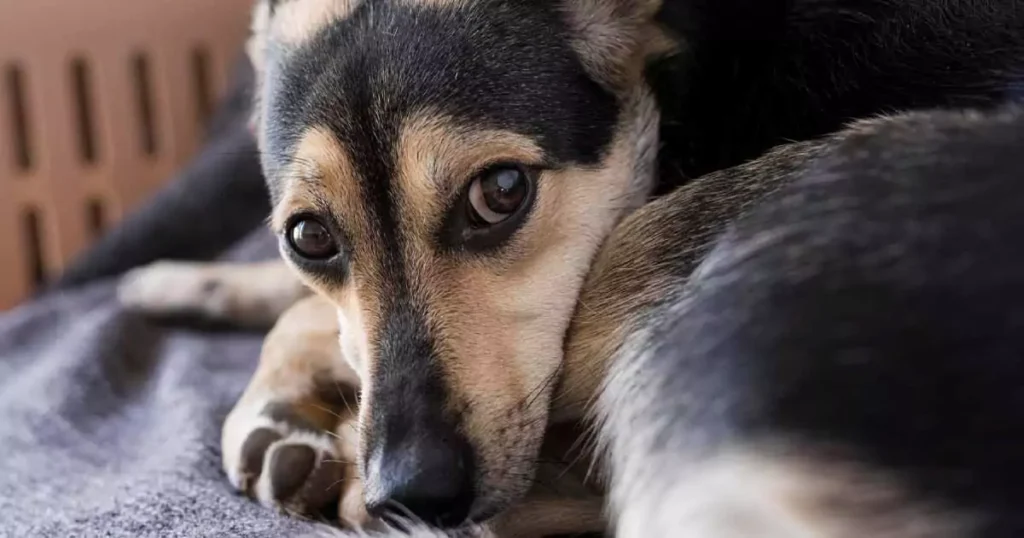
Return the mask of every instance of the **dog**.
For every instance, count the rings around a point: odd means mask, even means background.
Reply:
[[[928,216],[930,191],[918,184],[895,191],[901,177],[948,177],[937,198],[957,190],[944,157],[964,168],[986,150],[994,161],[979,180],[997,194],[1011,194],[1015,111],[915,112],[843,128],[850,120],[901,110],[992,108],[1007,100],[1021,81],[1024,17],[1016,2],[659,2],[636,0],[566,0],[562,2],[285,0],[257,5],[250,51],[258,76],[254,125],[274,206],[271,226],[280,237],[284,262],[248,267],[160,264],[127,275],[120,293],[126,303],[152,313],[189,313],[265,327],[275,321],[253,380],[224,425],[224,465],[233,484],[273,506],[304,512],[340,499],[342,519],[356,526],[395,512],[442,528],[489,521],[500,536],[601,530],[600,484],[559,482],[556,498],[538,500],[545,434],[586,419],[593,403],[614,529],[624,536],[743,534],[841,536],[869,529],[881,534],[960,535],[984,530],[987,515],[1012,528],[1012,515],[993,501],[973,504],[957,495],[927,501],[895,475],[906,470],[877,452],[893,440],[856,434],[928,416],[917,401],[894,399],[882,425],[859,415],[846,433],[841,410],[874,409],[840,383],[841,370],[816,370],[809,351],[823,357],[846,346],[830,330],[883,354],[900,347],[865,328],[859,342],[855,302],[830,304],[829,294],[860,284],[853,276],[885,246],[935,264],[912,224]],[[875,214],[853,201],[918,194],[922,205],[890,213],[866,247],[849,227]],[[775,254],[826,252],[830,240],[862,247],[832,254],[839,282],[817,277],[814,264],[766,266]],[[855,387],[866,392],[874,375],[898,387],[907,372],[868,369]],[[802,337],[759,350],[760,327]],[[978,199],[946,208],[951,222],[971,222]],[[905,462],[933,463],[925,445],[914,444]],[[800,288],[801,294],[775,296],[771,279]],[[821,219],[822,235],[808,238],[798,223]],[[997,220],[993,241],[1007,238],[1013,223]],[[752,306],[734,288],[772,298]],[[965,432],[932,424],[927,434],[954,436]],[[723,321],[717,315],[737,305],[751,307]],[[749,486],[749,496],[714,488]],[[821,319],[797,320],[813,306]],[[937,241],[959,247],[955,234]]]

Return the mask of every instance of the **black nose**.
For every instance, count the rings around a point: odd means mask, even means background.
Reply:
[[[394,514],[408,517],[408,513],[429,524],[442,527],[453,527],[465,523],[474,500],[472,479],[473,473],[473,458],[470,446],[461,436],[451,433],[444,434],[435,430],[417,435],[408,435],[399,443],[386,443],[383,449],[372,455],[368,467],[368,473],[375,473],[365,493],[368,512],[379,517]]]

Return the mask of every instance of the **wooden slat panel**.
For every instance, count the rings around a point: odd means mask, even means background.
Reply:
[[[22,239],[20,213],[20,208],[18,202],[12,198],[3,195],[0,199],[0,252],[0,258],[3,262],[0,272],[0,309],[15,305],[29,293],[31,283],[26,260],[26,255]]]
[[[79,151],[71,87],[70,66],[72,55],[64,52],[41,53],[33,62],[37,69],[38,84],[32,89],[36,104],[45,104],[38,109],[40,139],[47,142],[41,149],[40,186],[48,191],[48,202],[42,209],[47,224],[46,250],[48,265],[48,274],[54,274],[62,269],[66,260],[84,248],[87,242],[87,235],[82,225],[84,221],[81,201],[83,197],[82,178],[83,163]]]
[[[14,134],[12,130],[14,121],[10,110],[12,99],[8,85],[8,74],[13,65],[0,56],[0,196],[4,195],[4,184],[14,179],[16,164]]]
[[[191,40],[183,40],[179,43],[163,44],[158,48],[157,58],[160,64],[157,70],[158,84],[161,90],[159,94],[161,99],[160,108],[163,114],[161,131],[169,142],[162,156],[174,163],[184,162],[193,152],[199,132],[195,120],[195,110],[193,102],[193,74],[190,61]]]
[[[88,58],[94,75],[94,116],[96,136],[102,149],[89,177],[88,190],[92,195],[103,195],[107,219],[111,222],[118,220],[122,212],[122,202],[118,193],[118,178],[124,178],[130,183],[131,168],[120,162],[124,158],[125,148],[130,126],[121,124],[119,120],[129,121],[132,116],[128,113],[130,104],[126,90],[128,83],[127,67],[119,48],[108,43],[97,43],[92,49]]]
[[[30,293],[21,218],[27,203],[39,208],[45,235],[45,258],[52,272],[58,270],[92,240],[86,217],[88,200],[102,197],[108,222],[118,219],[167,181],[195,150],[199,141],[191,52],[201,42],[209,52],[209,81],[218,99],[226,87],[228,70],[241,48],[247,29],[251,0],[177,0],[173,2],[141,2],[137,0],[33,0],[29,2],[0,2],[0,72],[11,61],[25,67],[33,162],[31,171],[17,171],[13,162],[6,101],[0,102],[0,261],[0,311]],[[97,151],[94,164],[82,162],[69,61],[78,54],[85,58],[90,68],[93,130]],[[140,152],[138,108],[131,68],[132,53],[149,52],[153,113],[158,145],[155,157]]]

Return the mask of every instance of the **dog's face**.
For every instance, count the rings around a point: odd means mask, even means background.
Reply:
[[[272,221],[284,255],[312,287],[338,305],[343,351],[362,376],[362,466],[368,508],[403,505],[419,517],[446,525],[487,518],[524,493],[530,484],[562,355],[562,341],[593,253],[617,221],[650,191],[658,115],[641,77],[653,4],[639,0],[285,0],[259,5],[250,50],[259,75],[255,125],[275,206]]]

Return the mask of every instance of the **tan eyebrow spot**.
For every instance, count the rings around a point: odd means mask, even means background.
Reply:
[[[441,113],[426,111],[411,117],[403,122],[398,143],[396,168],[402,213],[410,216],[410,223],[427,226],[439,215],[449,198],[462,189],[473,175],[489,164],[497,162],[513,162],[538,165],[543,159],[543,150],[530,138],[510,131],[500,130],[483,130],[460,124]]]
[[[346,216],[346,226],[354,227],[362,225],[365,221],[357,175],[347,150],[330,131],[322,127],[311,127],[304,133],[293,154],[289,165],[283,170],[277,180],[281,182],[282,199],[274,208],[271,219],[271,227],[278,232],[282,230],[288,218],[298,211],[320,208],[326,202],[333,213]]]

